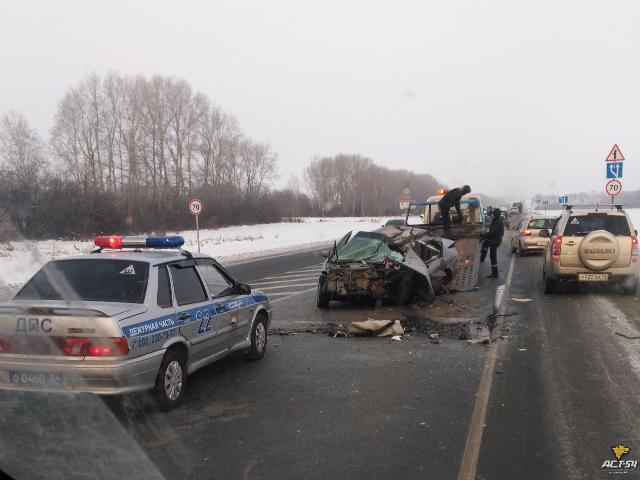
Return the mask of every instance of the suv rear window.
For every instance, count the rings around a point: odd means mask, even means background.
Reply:
[[[49,262],[16,294],[15,298],[20,299],[53,300],[108,302],[143,303],[148,280],[149,265],[145,262],[99,259],[79,259],[77,260],[61,260]]]
[[[616,236],[630,236],[631,234],[626,217],[621,215],[610,215],[604,214],[594,214],[570,216],[565,228],[563,236],[583,236],[588,234],[593,231],[600,230],[605,230]]]
[[[549,229],[553,228],[555,221],[554,219],[533,219],[529,221],[527,228],[532,229]]]

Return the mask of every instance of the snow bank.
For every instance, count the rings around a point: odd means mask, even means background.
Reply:
[[[201,251],[210,255],[227,264],[254,258],[277,255],[321,247],[330,243],[352,230],[372,230],[378,228],[385,222],[386,218],[371,217],[361,218],[355,217],[323,218],[305,218],[301,223],[291,223],[287,222],[208,229],[200,231]],[[45,241],[19,241],[0,244],[0,286],[17,287],[30,278],[43,264],[52,259],[86,253],[94,249],[92,240],[82,241],[67,241],[47,240]],[[185,239],[185,249],[197,252],[196,230],[170,233],[182,235]]]

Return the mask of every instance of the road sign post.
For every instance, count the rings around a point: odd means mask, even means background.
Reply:
[[[605,159],[606,165],[606,177],[608,180],[605,186],[605,192],[611,196],[611,203],[614,204],[614,197],[622,192],[622,185],[621,180],[623,176],[623,162],[625,159],[618,145],[615,143],[610,152]]]
[[[200,248],[199,225],[199,217],[202,212],[203,208],[203,202],[196,198],[189,200],[188,209],[190,213],[195,216],[196,224],[197,241],[198,249],[199,254],[200,252]]]

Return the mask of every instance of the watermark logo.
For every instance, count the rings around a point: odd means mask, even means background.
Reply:
[[[613,459],[605,460],[602,465],[601,469],[611,474],[625,474],[636,469],[638,465],[638,461],[625,458],[630,452],[631,448],[622,444],[618,444],[610,448],[616,460]]]

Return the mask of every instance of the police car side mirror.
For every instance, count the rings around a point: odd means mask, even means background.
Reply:
[[[544,238],[548,238],[550,237],[550,233],[549,230],[545,229],[541,229],[539,233],[539,237]]]
[[[322,257],[327,258],[331,255],[331,253],[329,249],[324,249],[319,252],[319,253]]]
[[[247,284],[242,283],[238,283],[236,287],[237,291],[237,294],[242,295],[247,295],[251,293],[251,286]]]

